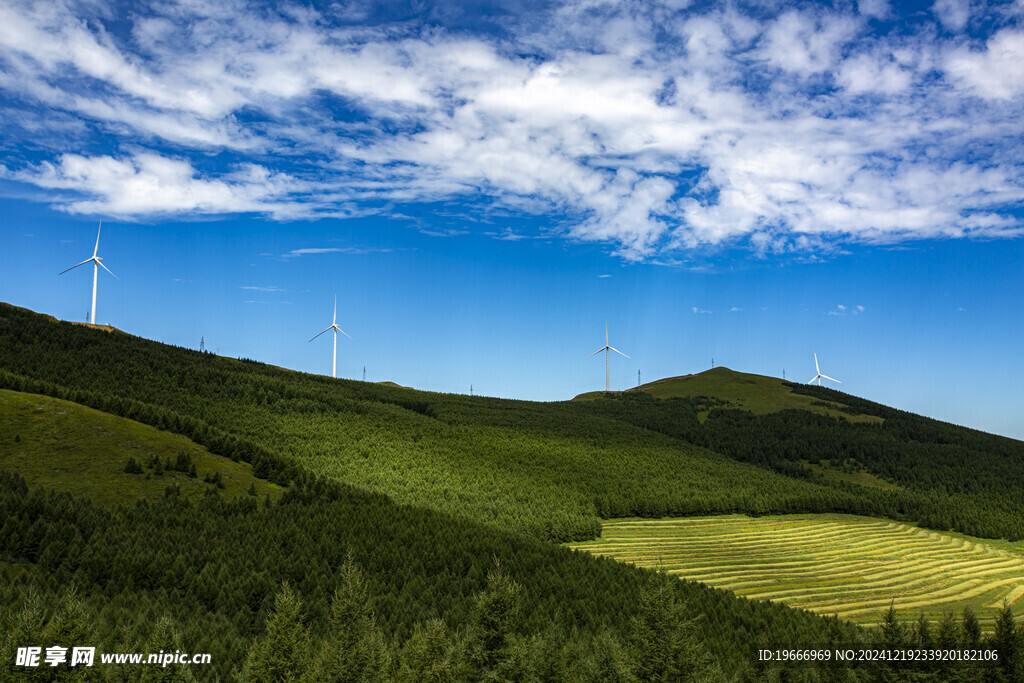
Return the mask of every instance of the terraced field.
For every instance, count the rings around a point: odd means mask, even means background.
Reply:
[[[920,612],[937,621],[943,611],[958,610],[970,604],[986,627],[1006,599],[1018,615],[1024,612],[1024,553],[1020,544],[994,543],[953,534],[931,531],[896,522],[845,515],[801,515],[752,518],[738,515],[664,520],[605,521],[601,539],[570,546],[645,567],[663,567],[675,575],[729,590],[750,599],[769,599],[824,614],[831,614],[864,624],[875,625],[892,601],[903,618],[916,618]]]

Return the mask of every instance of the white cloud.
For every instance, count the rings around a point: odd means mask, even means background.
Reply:
[[[884,19],[889,16],[891,9],[888,0],[858,0],[857,4],[859,13],[872,18],[880,19]]]
[[[852,307],[848,307],[842,304],[838,304],[835,309],[826,312],[826,315],[831,316],[846,316],[847,314],[854,315],[858,315],[865,312],[866,308],[862,305],[857,305]]]
[[[772,65],[787,71],[806,76],[827,71],[837,60],[839,52],[845,44],[855,38],[860,28],[859,21],[849,16],[801,12],[790,10],[768,24],[762,40],[760,54]]]
[[[388,253],[393,250],[389,248],[351,247],[328,247],[306,248],[293,249],[281,255],[279,258],[286,259],[295,258],[303,256],[336,253],[352,255],[360,255],[374,253]]]
[[[260,166],[247,165],[216,179],[201,178],[189,161],[147,153],[141,153],[130,158],[117,159],[109,156],[87,157],[74,154],[63,154],[57,163],[44,162],[36,167],[14,174],[14,178],[31,182],[41,187],[90,195],[90,199],[67,199],[61,205],[72,213],[103,213],[116,216],[188,212],[202,213],[257,212],[267,213],[277,218],[290,218],[306,214],[308,206],[288,200],[289,195],[305,191],[304,184],[284,174],[273,173]]]
[[[945,58],[944,70],[951,81],[975,94],[988,99],[1008,100],[1024,94],[1024,71],[1021,66],[1024,61],[1024,30],[1004,29],[992,37],[987,43],[983,51],[975,51],[965,47],[951,51]]]
[[[914,73],[909,69],[903,68],[893,59],[862,53],[845,61],[840,65],[837,76],[837,81],[850,92],[855,94],[874,92],[892,95],[904,91],[911,83]]]
[[[506,241],[519,241],[524,239],[528,239],[528,236],[517,233],[510,228],[506,227],[501,233],[487,233],[495,239]]]
[[[26,122],[18,130],[66,151],[31,164],[8,155],[3,175],[41,187],[64,210],[118,215],[256,212],[280,219],[400,213],[405,202],[454,202],[469,214],[494,209],[551,216],[553,230],[573,240],[604,242],[624,258],[672,260],[672,252],[710,245],[748,243],[757,253],[828,252],[844,241],[892,242],[923,237],[1008,236],[1022,233],[1016,210],[1024,200],[1024,125],[1014,100],[1023,93],[1024,32],[1005,27],[976,47],[963,36],[935,37],[934,26],[912,33],[871,34],[872,18],[890,18],[896,10],[883,0],[861,0],[853,7],[758,12],[649,3],[565,3],[535,17],[508,18],[502,36],[430,29],[412,22],[371,26],[332,25],[331,15],[288,4],[276,15],[254,11],[242,0],[227,6],[172,1],[138,9],[125,32],[88,8],[13,0],[0,7],[0,89],[19,113],[0,102],[0,116]],[[932,8],[950,32],[964,28],[970,15],[941,0]],[[422,233],[451,237],[469,228],[421,224]],[[31,133],[25,102],[44,112]],[[505,229],[492,237],[514,240],[530,236]],[[218,152],[231,161],[228,171],[210,161]]]
[[[963,30],[969,20],[971,8],[971,4],[970,0],[936,0],[931,8],[942,24],[948,29],[952,31],[959,31]]]
[[[694,314],[711,314],[712,312],[713,311],[703,309],[695,306],[691,308],[691,309]]]

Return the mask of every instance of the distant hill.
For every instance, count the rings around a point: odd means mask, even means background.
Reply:
[[[786,409],[798,409],[836,417],[842,416],[855,421],[878,421],[879,417],[864,415],[851,415],[842,411],[848,407],[840,401],[835,402],[833,408],[826,405],[819,399],[792,391],[795,384],[778,378],[734,371],[726,367],[718,367],[700,373],[661,379],[626,390],[625,393],[643,392],[657,398],[679,398],[712,397],[729,402],[732,407],[740,408],[761,415]],[[598,398],[604,392],[589,392],[575,398]]]

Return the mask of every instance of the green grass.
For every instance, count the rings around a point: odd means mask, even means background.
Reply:
[[[833,615],[866,625],[875,625],[891,602],[903,619],[915,619],[920,612],[936,622],[944,611],[958,611],[967,605],[976,611],[983,626],[988,627],[1005,599],[1018,615],[1024,615],[1024,542],[989,542],[959,534],[932,531],[886,520],[834,514],[776,516],[753,518],[740,515],[660,520],[622,520],[605,522],[601,538],[571,547],[644,567],[662,567],[680,577],[692,579],[752,599],[768,599],[821,614]]]
[[[885,490],[901,490],[903,487],[885,480],[865,470],[861,469],[853,472],[849,472],[830,466],[827,460],[817,464],[802,460],[801,464],[808,468],[817,475],[828,481],[839,482],[845,482],[867,487]]]
[[[881,422],[877,417],[862,415],[852,416],[835,409],[817,405],[814,397],[792,393],[786,381],[782,379],[734,371],[724,367],[718,367],[698,374],[662,379],[627,391],[642,391],[657,398],[686,398],[706,396],[728,401],[735,407],[745,409],[757,414],[764,414],[787,409],[800,409],[832,416],[841,416],[856,422]],[[577,399],[599,398],[604,392],[591,392],[577,397]]]
[[[261,501],[269,493],[273,499],[280,495],[281,487],[253,477],[250,465],[212,454],[186,438],[63,400],[0,389],[0,467],[19,472],[30,486],[41,486],[85,497],[96,503],[105,505],[164,496],[167,485],[178,484],[182,495],[194,499],[217,487],[203,480],[220,473],[224,486],[218,493],[227,499],[247,494],[252,485]],[[156,455],[161,461],[175,460],[181,450],[188,454],[197,471],[197,478],[192,478],[181,472],[167,471],[157,477],[149,467],[141,474],[128,474],[123,470],[130,456],[143,465]]]

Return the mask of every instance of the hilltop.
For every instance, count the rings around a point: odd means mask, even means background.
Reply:
[[[777,378],[735,371],[723,366],[698,373],[661,379],[628,389],[621,393],[642,392],[659,399],[707,397],[722,401],[730,407],[746,410],[758,416],[787,409],[800,410],[858,421],[877,422],[879,418],[867,415],[850,415],[850,406],[843,403],[841,397],[830,403],[810,395],[793,392],[799,385]],[[587,400],[601,397],[605,392],[589,392],[576,396],[573,400]]]

